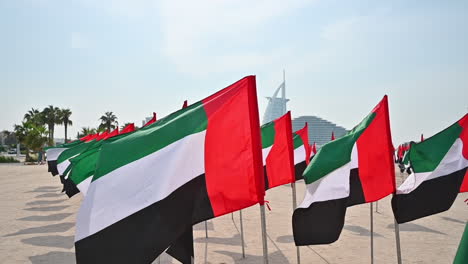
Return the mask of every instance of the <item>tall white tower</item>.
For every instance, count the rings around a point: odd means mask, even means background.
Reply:
[[[285,88],[285,73],[283,70],[283,81],[280,85],[275,91],[272,97],[266,97],[268,101],[268,104],[264,114],[263,121],[262,125],[263,124],[265,124],[274,120],[280,117],[285,114],[286,114],[287,110],[286,104],[289,100],[290,99],[286,99]],[[281,89],[281,97],[277,97],[280,91]]]

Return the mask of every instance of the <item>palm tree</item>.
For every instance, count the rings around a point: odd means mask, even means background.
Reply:
[[[50,105],[44,109],[41,114],[44,122],[48,127],[49,142],[53,143],[54,135],[54,128],[56,124],[59,125],[61,124],[60,117],[60,110],[58,107],[54,107]]]
[[[38,125],[31,121],[22,122],[22,125],[14,125],[14,129],[16,137],[19,142],[25,146],[26,150],[26,161],[30,160],[29,159],[30,150],[36,153],[42,151],[44,145],[49,142],[48,133],[44,125]]]
[[[31,108],[31,110],[27,110],[29,111],[24,115],[24,120],[28,122],[32,122],[36,124],[42,124],[43,122],[41,114],[39,110],[34,108]]]
[[[68,125],[72,126],[73,124],[71,120],[70,121],[70,117],[72,113],[70,109],[61,109],[60,111],[59,120],[60,118],[60,123],[64,125],[65,131],[65,143],[67,143],[68,142],[67,137],[67,131]]]
[[[24,145],[26,137],[26,123],[24,122],[23,121],[21,125],[14,125],[14,131],[16,138],[18,142]],[[25,145],[26,149],[26,159],[30,158],[29,157],[29,151]]]
[[[100,130],[103,129],[107,129],[107,131],[109,131],[116,128],[116,125],[118,125],[117,118],[113,113],[114,112],[105,112],[105,114],[104,115],[100,117],[101,124],[100,124],[98,129]]]
[[[82,137],[86,136],[90,134],[96,134],[97,132],[95,128],[86,127],[82,127],[81,132],[78,132],[77,137],[78,139]]]

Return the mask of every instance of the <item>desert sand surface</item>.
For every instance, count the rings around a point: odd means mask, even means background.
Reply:
[[[74,248],[74,239],[75,217],[81,201],[81,194],[70,199],[61,193],[61,185],[58,177],[52,177],[47,171],[47,165],[0,164],[0,263],[75,263]],[[468,197],[468,193],[458,194],[457,199],[449,211],[401,225],[400,230],[403,263],[452,263],[468,216],[468,206],[464,202]],[[242,210],[245,242],[245,258],[242,257],[239,212],[214,219],[207,222],[209,238],[205,238],[205,226],[203,222],[194,227],[195,263],[262,263],[262,248],[260,218],[260,210],[258,205]],[[348,208],[345,226],[338,242],[328,245],[300,247],[301,263],[370,263],[370,204],[365,204]],[[292,194],[290,186],[280,186],[267,192],[266,200],[270,201],[271,211],[266,209],[269,263],[296,263],[296,249],[293,242],[291,222],[292,210]],[[396,249],[390,196],[378,202],[378,213],[374,203],[374,263],[396,263]],[[297,185],[298,204],[302,201],[305,188],[304,182],[300,181]],[[156,263],[179,263],[164,254]]]

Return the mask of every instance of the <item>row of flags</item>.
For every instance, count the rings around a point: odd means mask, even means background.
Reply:
[[[60,175],[65,191],[70,197],[79,192],[84,196],[77,218],[75,240],[77,263],[101,262],[132,263],[151,262],[165,250],[182,263],[191,263],[193,259],[193,244],[192,225],[257,204],[263,205],[266,190],[303,179],[307,185],[305,198],[294,212],[292,220],[295,245],[330,244],[338,239],[343,227],[347,207],[375,201],[393,193],[392,206],[398,224],[446,210],[450,207],[458,193],[468,191],[468,177],[466,172],[468,165],[468,116],[466,115],[451,127],[422,142],[412,144],[406,156],[412,174],[398,189],[395,184],[394,153],[390,128],[387,95],[363,121],[342,137],[334,139],[317,150],[315,143],[309,144],[307,123],[301,130],[292,133],[291,112],[263,126],[259,125],[255,76],[249,76],[190,106],[185,100],[182,109],[156,121],[156,116],[137,131],[132,125],[121,130],[88,136],[74,142],[47,149],[49,169],[53,175]]]

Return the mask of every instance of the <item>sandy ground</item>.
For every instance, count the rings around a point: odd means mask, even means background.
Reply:
[[[81,199],[80,194],[69,200],[65,195],[60,193],[61,186],[57,177],[53,177],[48,173],[46,166],[14,164],[0,164],[0,263],[75,263],[73,238],[74,234],[75,218]],[[468,193],[460,194],[451,209],[446,212],[414,221],[400,226],[403,263],[452,263],[468,216],[468,207],[463,201],[468,198]],[[207,222],[209,238],[205,238],[205,225],[202,223],[194,227],[195,253],[195,263],[262,263],[262,250],[259,205],[243,210],[243,224],[245,240],[245,258],[242,258],[239,212],[214,219]],[[339,240],[331,245],[300,247],[301,263],[370,263],[370,204],[349,207],[344,229]],[[282,186],[268,191],[266,200],[270,201],[271,211],[267,211],[268,250],[270,263],[296,263],[296,249],[293,241],[291,224],[292,204],[291,187]],[[389,196],[378,203],[378,213],[374,213],[374,263],[396,263],[396,253],[392,214]],[[298,202],[302,201],[305,186],[303,182],[298,182]],[[154,263],[178,263],[165,254]]]

